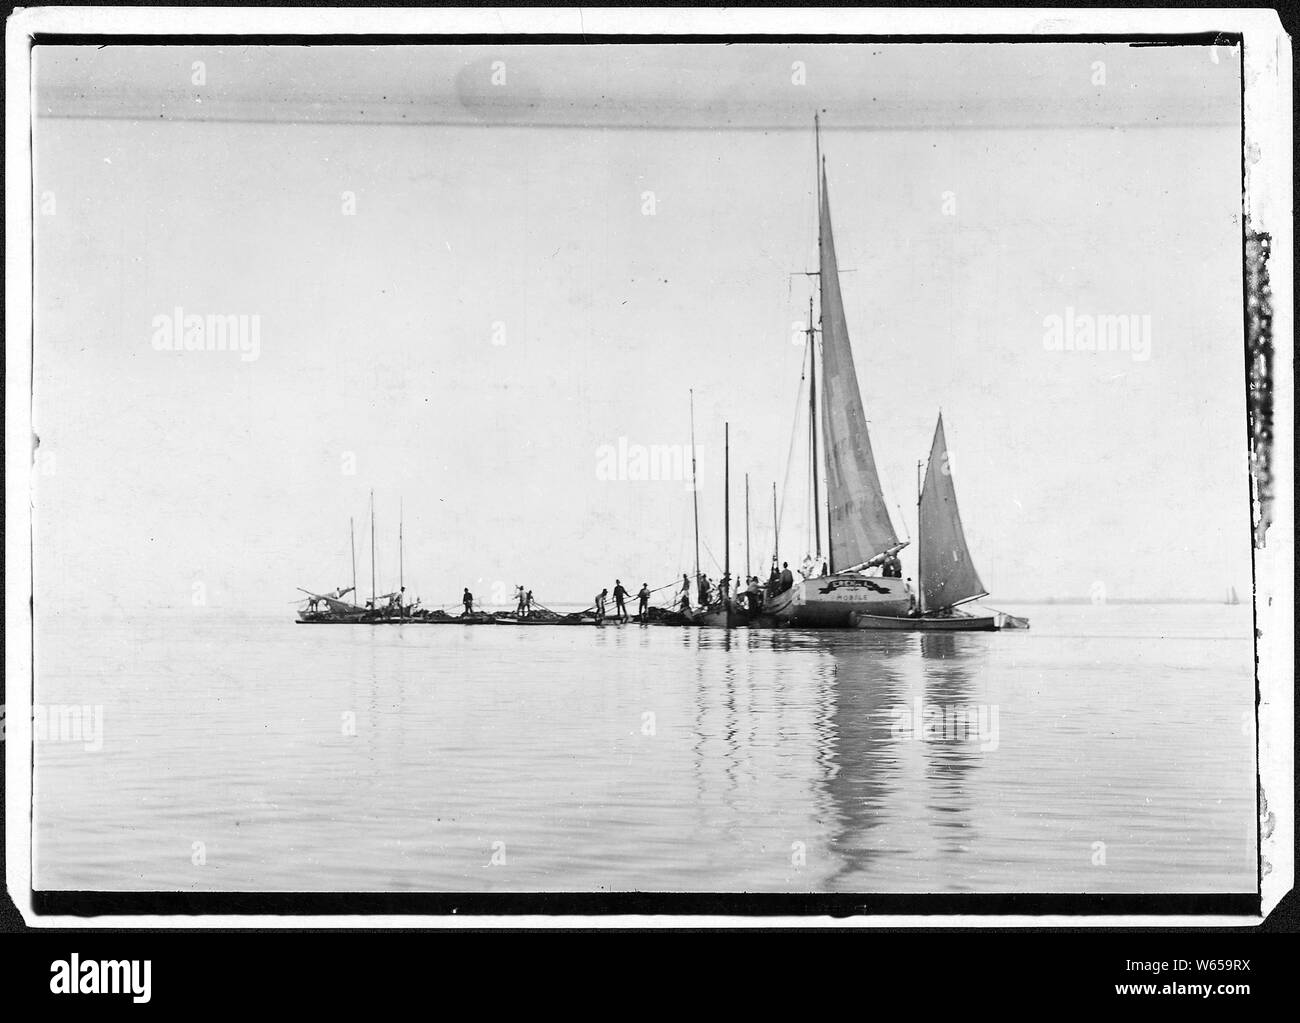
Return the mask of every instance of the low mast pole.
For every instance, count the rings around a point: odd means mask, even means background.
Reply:
[[[774,544],[774,551],[773,560],[774,566],[779,564],[779,524],[777,500],[777,486],[774,480],[772,497],[773,502]]]
[[[729,423],[724,423],[724,573],[723,577],[727,587],[731,587],[729,564],[730,549],[729,532]]]
[[[695,565],[695,575],[696,595],[698,600],[700,582],[699,525],[698,498],[698,476],[696,470],[696,450],[694,430],[693,407],[693,388],[690,392],[690,421],[691,443],[692,486],[694,517]]]

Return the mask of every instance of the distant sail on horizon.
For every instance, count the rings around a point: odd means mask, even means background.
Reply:
[[[822,431],[824,439],[832,571],[866,563],[899,543],[884,498],[873,453],[849,339],[840,288],[825,172],[821,170],[819,267],[822,340]]]
[[[960,517],[949,463],[942,417],[940,413],[937,423],[920,497],[919,520],[919,556],[921,589],[924,610],[938,611],[987,594],[971,559]]]

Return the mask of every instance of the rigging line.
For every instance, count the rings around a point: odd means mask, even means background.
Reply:
[[[722,566],[709,548],[706,540],[701,541],[706,553],[712,560],[716,570],[720,573],[723,571]]]
[[[801,373],[795,400],[795,405],[792,417],[792,427],[778,511],[777,524],[778,530],[784,519],[784,507],[789,488],[789,479],[793,462],[793,453],[799,426],[803,397],[803,386],[806,379],[806,368],[801,368]],[[801,361],[801,367],[806,367],[807,363],[807,340]]]
[[[662,590],[667,589],[676,585],[676,581],[666,584],[650,591],[651,595]],[[582,615],[595,610],[595,604],[576,614]],[[628,596],[629,600],[637,594],[629,592]],[[609,598],[610,602],[614,601],[612,593]]]
[[[902,505],[896,502],[896,510],[900,516],[900,520],[903,525],[904,539],[910,543],[911,540],[906,517],[903,512]]]

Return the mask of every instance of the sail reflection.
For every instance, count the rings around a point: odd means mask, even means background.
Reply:
[[[923,890],[943,862],[942,876],[961,885],[962,864],[975,822],[969,777],[983,755],[978,734],[988,723],[973,701],[973,677],[986,653],[983,636],[881,632],[691,631],[693,673],[691,754],[696,826],[700,833],[717,834],[721,820],[747,820],[750,832],[723,829],[722,838],[737,842],[734,865],[770,885],[773,861],[806,849],[806,860],[783,872],[779,886],[837,891]]]
[[[965,852],[975,822],[966,777],[978,764],[983,754],[980,739],[982,734],[986,745],[992,741],[990,729],[998,720],[971,700],[971,677],[987,649],[979,636],[937,633],[919,636],[924,685],[925,713],[932,717],[936,731],[940,728],[937,713],[942,715],[943,735],[924,741],[927,819],[940,831],[940,847],[947,855]]]
[[[821,747],[834,751],[823,763],[819,788],[827,798],[834,827],[828,844],[838,863],[827,883],[831,890],[866,891],[925,885],[919,871],[935,855],[947,860],[964,855],[974,823],[968,777],[984,754],[978,740],[981,728],[988,739],[989,715],[971,701],[972,675],[986,651],[980,637],[945,634],[920,635],[881,633],[855,637],[837,636],[827,646],[833,661]],[[883,875],[880,866],[901,857],[917,863],[917,872],[910,876]],[[960,864],[944,869],[945,876],[961,878]]]
[[[866,634],[836,638],[827,645],[833,656],[833,669],[827,691],[829,710],[820,723],[825,733],[820,745],[833,751],[825,764],[822,786],[830,805],[834,823],[829,845],[839,864],[828,881],[830,888],[842,890],[860,887],[859,880],[869,876],[874,859],[888,851],[877,829],[891,817],[886,805],[897,786],[897,760],[892,750],[892,709],[906,698],[905,657],[915,658],[915,638],[905,634]]]

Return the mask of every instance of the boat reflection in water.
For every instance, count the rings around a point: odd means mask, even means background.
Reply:
[[[967,855],[979,823],[971,788],[982,762],[996,747],[996,717],[977,704],[975,676],[984,667],[986,637],[975,634],[918,634],[852,631],[682,630],[682,641],[690,650],[694,681],[689,729],[694,846],[730,849],[728,861],[692,862],[685,870],[696,878],[715,874],[750,891],[894,892],[970,890]]]
[[[914,662],[916,641],[912,636],[884,633],[864,636],[864,642],[836,644],[832,649],[834,668],[826,695],[827,712],[822,722],[826,746],[831,750],[819,786],[827,800],[831,823],[827,852],[836,866],[823,885],[830,891],[868,890],[869,879],[879,877],[878,863],[897,862],[887,824],[898,816],[890,806],[908,799],[894,747],[895,708],[906,705],[909,698],[908,664]]]
[[[832,649],[836,665],[826,726],[833,739],[834,757],[821,785],[832,805],[836,826],[827,848],[840,864],[825,885],[835,891],[901,891],[968,890],[960,860],[969,847],[977,825],[969,789],[972,774],[996,743],[996,714],[971,702],[972,674],[984,657],[984,646],[979,637],[948,634],[912,635],[877,633],[865,644],[836,644]]]

